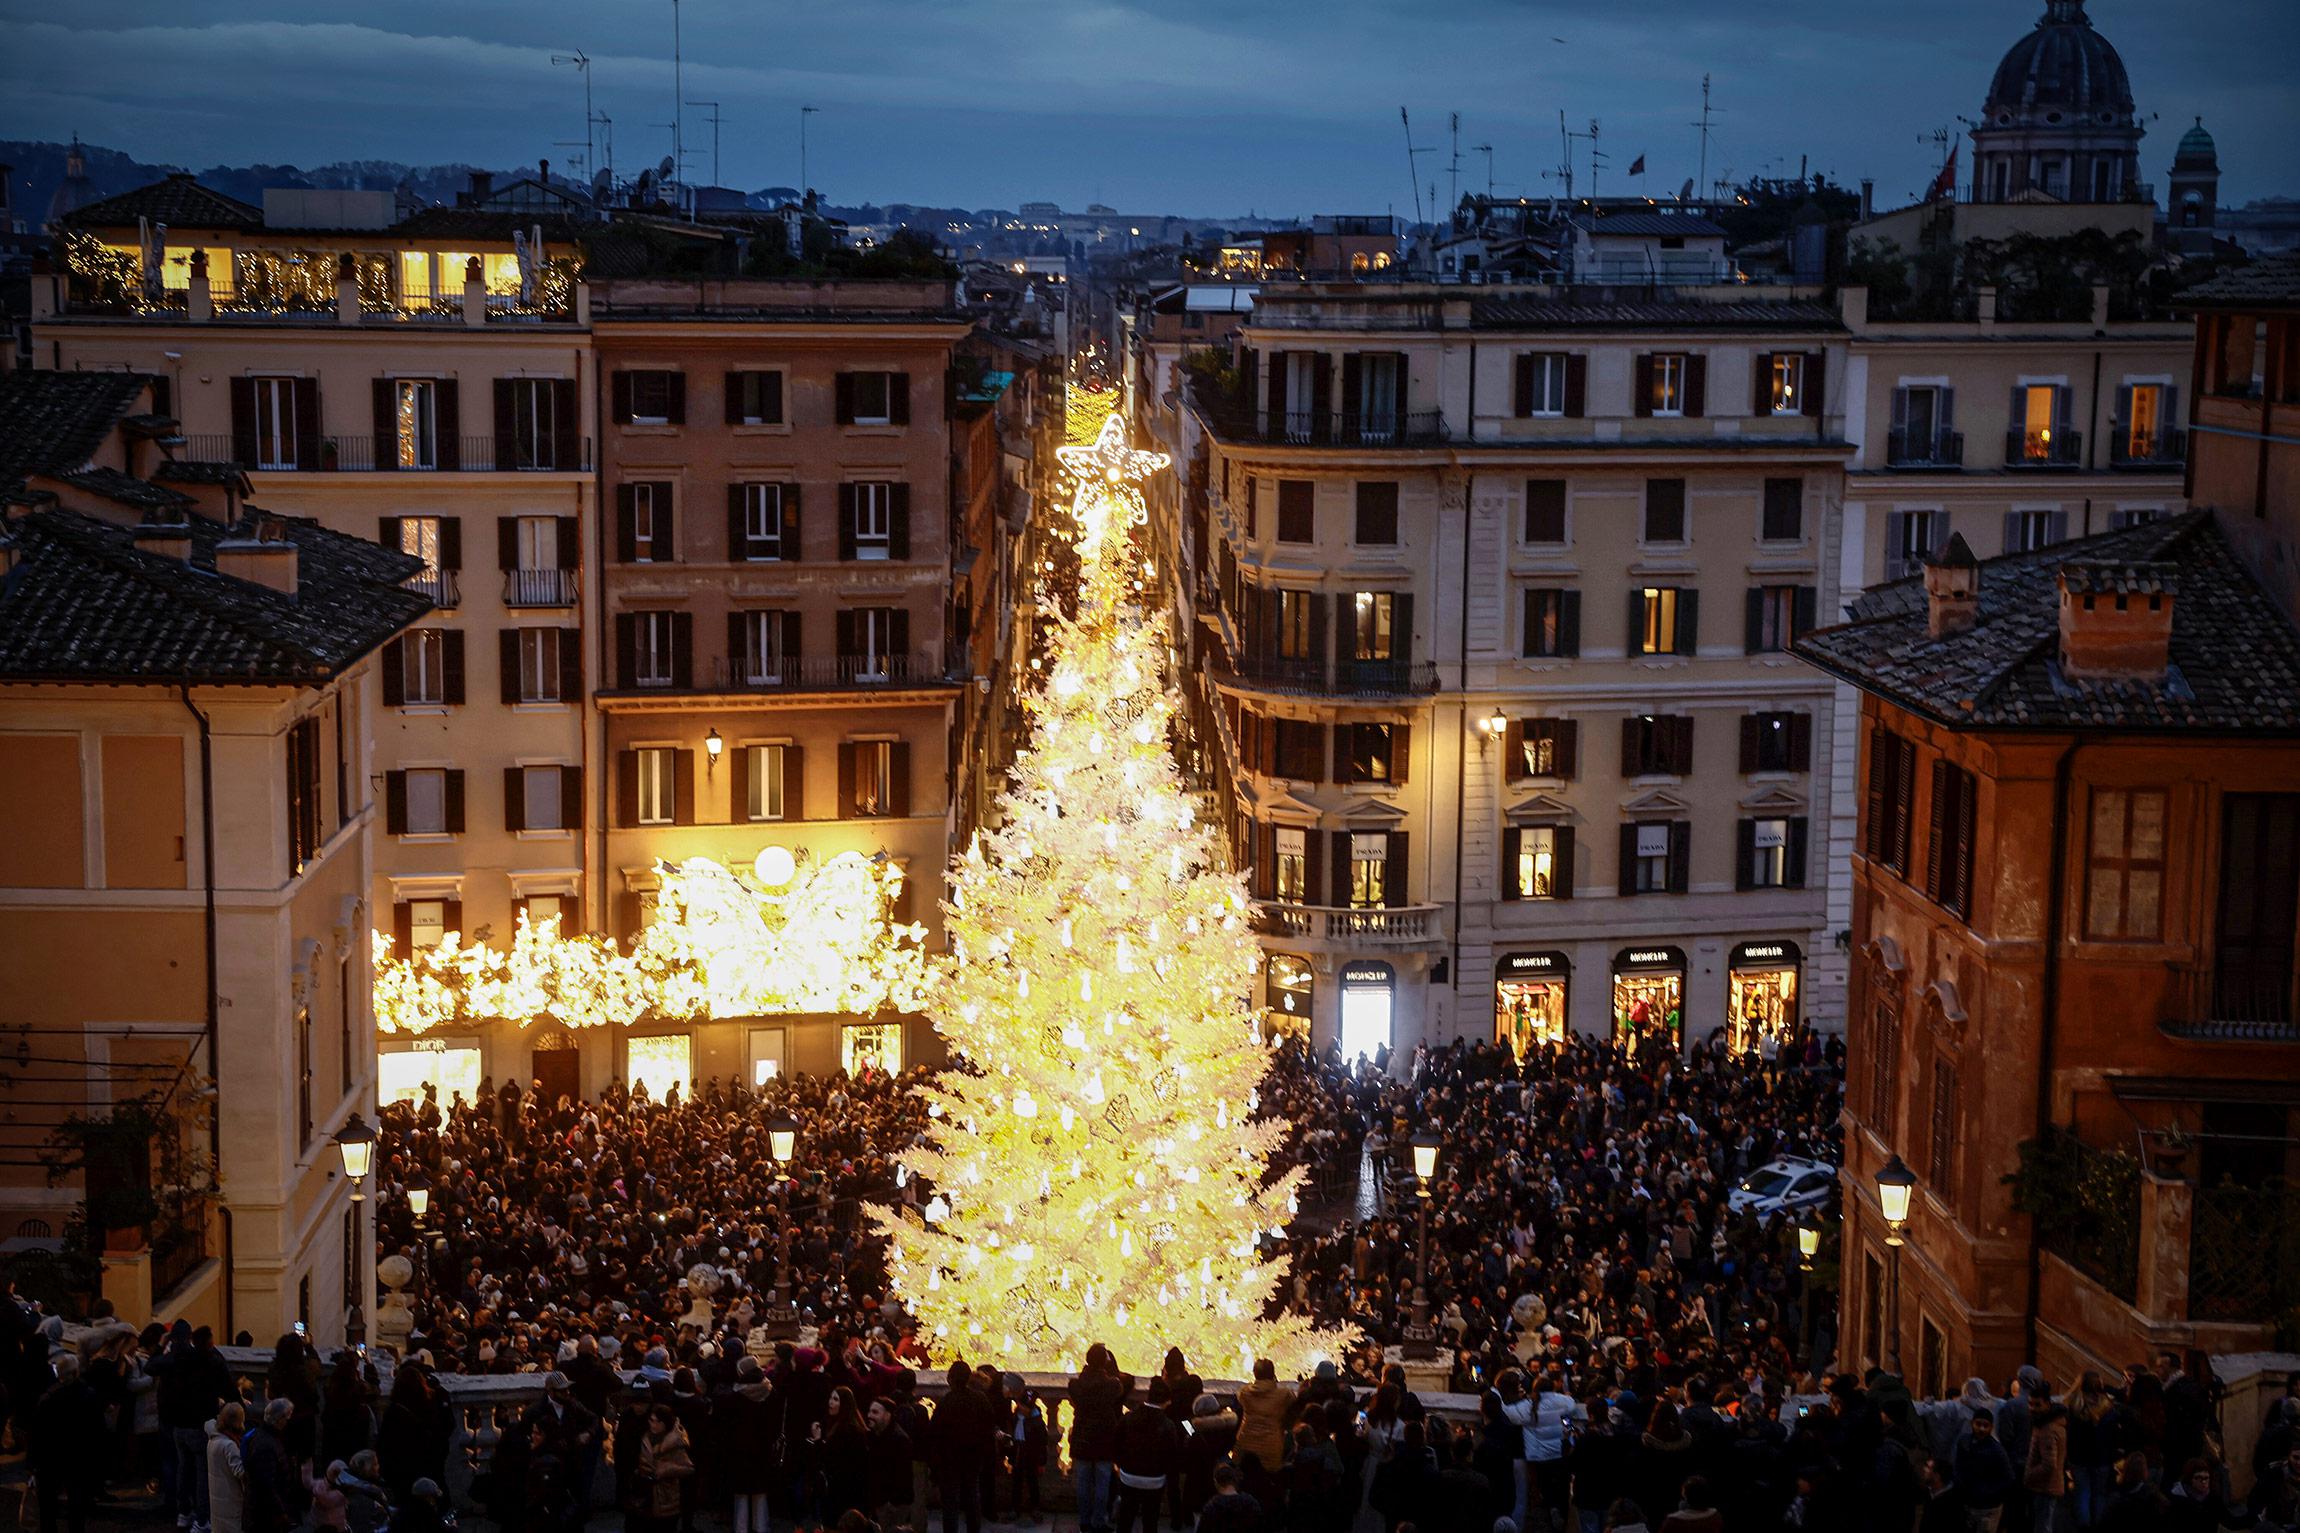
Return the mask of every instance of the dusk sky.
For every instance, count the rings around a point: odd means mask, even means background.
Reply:
[[[748,189],[798,180],[798,105],[812,104],[810,178],[832,200],[1012,207],[1025,199],[1204,215],[1413,210],[1397,108],[1413,112],[1422,187],[1446,185],[1447,112],[1461,112],[1461,188],[1484,189],[1490,143],[1497,191],[1543,197],[1557,188],[1560,108],[1576,129],[1603,122],[1601,190],[1671,195],[1696,172],[1701,75],[1714,76],[1710,175],[1794,174],[1801,154],[1848,184],[1873,175],[1881,206],[1910,200],[1939,165],[1929,132],[1977,112],[1996,60],[2042,11],[2041,0],[1938,0],[1919,8],[1856,0],[1638,0],[1606,6],[1557,0],[1159,0],[869,0],[771,5],[748,0],[684,0],[685,97],[722,103],[721,180]],[[388,7],[332,7],[303,0],[0,0],[0,137],[87,139],[152,162],[318,164],[347,157],[502,165],[581,156],[583,81],[551,54],[587,51],[597,109],[612,115],[617,170],[630,175],[670,151],[672,0],[401,0]],[[2219,142],[2223,204],[2300,190],[2291,155],[2300,138],[2300,4],[2286,0],[2092,0],[2092,20],[2123,54],[2147,125],[2142,172],[2161,187],[2176,140],[2199,112]],[[686,110],[690,177],[712,178],[708,108]],[[1624,174],[1641,153],[1650,173],[1639,183]]]

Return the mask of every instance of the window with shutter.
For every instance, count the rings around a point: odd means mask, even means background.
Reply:
[[[1767,542],[1797,542],[1803,538],[1802,508],[1804,483],[1799,477],[1768,477],[1764,482],[1760,537]]]
[[[1552,587],[1532,587],[1523,592],[1523,631],[1522,654],[1529,658],[1552,658],[1569,656],[1577,652],[1578,592]]]
[[[1526,486],[1526,512],[1523,537],[1527,544],[1562,545],[1567,542],[1567,481],[1551,478],[1527,479]]]
[[[1928,1140],[1926,1183],[1937,1193],[1953,1200],[1955,1176],[1957,1125],[1957,1071],[1946,1057],[1936,1056],[1934,1060]]]
[[[2167,790],[2148,788],[2121,789],[2095,788],[2091,793],[2086,865],[2085,937],[2097,941],[2158,941],[2162,934],[2168,795]]]
[[[1654,478],[1647,480],[1642,540],[1647,543],[1676,544],[1685,542],[1688,537],[1686,510],[1686,481],[1681,478]]]
[[[1553,418],[1568,415],[1568,358],[1563,352],[1522,354],[1517,360],[1515,414],[1520,417]]]
[[[627,413],[620,418],[631,424],[648,425],[679,424],[683,415],[683,373],[671,370],[632,370],[618,374],[618,388],[627,390]]]
[[[1306,480],[1280,480],[1278,487],[1277,540],[1282,543],[1309,544],[1315,542],[1314,483]]]
[[[1361,481],[1355,486],[1356,494],[1354,541],[1358,546],[1395,546],[1399,540],[1399,484],[1394,481]]]

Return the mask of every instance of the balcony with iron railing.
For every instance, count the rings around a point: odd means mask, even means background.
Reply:
[[[1964,440],[1961,432],[1946,429],[1929,432],[1920,432],[1901,429],[1888,432],[1887,466],[1895,469],[1954,470],[1963,467]]]
[[[538,442],[526,437],[466,436],[414,446],[383,439],[383,457],[378,461],[378,437],[324,434],[316,438],[273,445],[248,442],[226,432],[187,435],[181,455],[192,461],[233,462],[253,472],[530,472],[534,471],[589,472],[592,466],[590,438],[569,441],[563,449],[553,440]]]
[[[1329,944],[1350,949],[1385,948],[1411,949],[1444,941],[1437,905],[1412,905],[1359,908],[1309,905],[1258,899],[1256,927],[1262,935],[1286,941]]]
[[[2179,469],[2186,461],[2187,432],[2180,430],[2134,430],[2112,421],[2110,444],[2110,465],[2120,469]]]
[[[756,664],[740,658],[719,657],[714,664],[714,690],[725,692],[786,693],[943,684],[952,680],[945,666],[932,654],[916,652],[907,654],[782,657]]]
[[[403,584],[406,588],[424,594],[437,608],[450,609],[460,605],[460,588],[456,571],[443,569],[424,571],[407,579]]]
[[[2081,466],[2083,459],[2083,437],[2080,431],[2059,428],[2043,430],[2014,426],[2006,433],[2005,462],[2008,468],[2034,470],[2073,469]]]
[[[504,572],[504,604],[508,607],[534,608],[569,607],[575,603],[580,573],[572,570],[515,568]]]
[[[2201,964],[2176,966],[2167,1017],[2159,1024],[2165,1035],[2187,1041],[2230,1043],[2300,1043],[2300,1006],[2296,1006],[2294,975],[2274,972],[2274,966],[2231,966],[2222,968]]]
[[[1226,440],[1282,445],[1366,448],[1416,448],[1442,445],[1451,439],[1441,410],[1369,412],[1294,410],[1269,411],[1242,405],[1222,404],[1205,410],[1207,425]]]
[[[1439,691],[1440,683],[1436,662],[1406,660],[1333,660],[1241,654],[1234,657],[1227,678],[1245,689],[1289,696],[1355,698],[1379,698],[1429,695]]]

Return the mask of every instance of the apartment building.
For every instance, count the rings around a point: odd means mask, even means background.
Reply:
[[[1310,282],[1262,288],[1232,368],[1194,374],[1187,420],[1166,425],[1181,470],[1173,512],[1156,530],[1181,576],[1175,593],[1208,694],[1195,716],[1203,775],[1227,810],[1262,913],[1271,1007],[1352,1053],[1498,1036],[1520,1047],[1565,1032],[1663,1031],[1689,1042],[1725,1027],[1737,1040],[1841,1018],[1842,962],[1824,910],[1816,828],[1826,824],[1831,688],[1792,663],[1787,646],[1836,603],[1837,528],[1845,460],[1845,331],[1834,309],[1793,297],[1698,289],[1635,299],[1600,290]]]
[[[2035,1361],[2055,1381],[2169,1352],[2244,1353],[2269,1348],[2292,1303],[2289,1254],[2300,1227],[2288,1189],[2300,1127],[2294,1085],[2300,896],[2300,631],[2248,571],[2211,512],[2197,512],[1982,560],[1958,537],[1917,576],[1857,596],[1848,621],[1801,639],[1798,652],[1859,691],[1861,834],[1852,854],[1854,946],[1845,1132],[1842,1352],[1849,1366],[1892,1367],[1922,1396]],[[1915,1176],[1901,1245],[1878,1200],[1877,1175],[1894,1156]]]
[[[954,572],[972,561],[967,516],[981,523],[1000,468],[989,413],[957,401],[952,356],[971,329],[949,282],[628,281],[596,285],[590,305],[604,402],[598,628],[609,640],[596,698],[601,773],[593,842],[616,934],[644,926],[660,863],[701,855],[744,869],[775,847],[802,861],[852,851],[895,859],[907,875],[897,914],[939,933],[940,874],[952,828],[963,688],[974,686],[966,655],[972,623]],[[585,1075],[616,1070],[657,1090],[701,1076],[906,1065],[935,1045],[925,1022],[892,1018],[781,1017],[643,1028],[621,1043],[624,1059],[585,1061]]]
[[[404,952],[453,932],[507,942],[519,918],[558,917],[564,930],[595,929],[603,912],[585,861],[586,687],[602,660],[585,626],[584,571],[596,567],[593,460],[596,408],[582,290],[573,280],[578,226],[506,188],[506,205],[439,208],[399,217],[388,193],[271,194],[260,210],[180,176],[80,209],[64,234],[67,271],[43,280],[32,330],[40,362],[54,369],[150,373],[181,429],[171,476],[246,477],[256,502],[420,558],[414,582],[434,610],[378,658],[381,711],[375,721],[379,815],[371,905]],[[423,1049],[387,1059],[387,1095],[430,1081],[470,1093],[484,1073],[522,1068],[521,1061]]]
[[[355,1113],[374,1113],[376,1079],[369,974],[377,809],[373,778],[383,650],[431,605],[405,582],[420,562],[357,537],[247,506],[243,481],[174,481],[156,473],[176,423],[154,409],[153,380],[128,373],[0,373],[0,644],[0,961],[9,976],[0,1225],[26,1290],[38,1287],[27,1252],[56,1249],[83,1205],[105,1293],[124,1315],[275,1336],[300,1320],[323,1347],[343,1344],[351,1311],[370,1312],[372,1261],[332,1136]],[[73,1173],[52,1186],[41,1161],[77,1145]]]
[[[2180,294],[2179,304],[2195,313],[2197,342],[2192,375],[2188,497],[2194,504],[2214,509],[2227,536],[2286,613],[2300,617],[2300,254],[2287,253],[2221,274]]]

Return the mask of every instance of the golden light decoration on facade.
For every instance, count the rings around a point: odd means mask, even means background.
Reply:
[[[522,1026],[549,1019],[571,1028],[629,1025],[644,1016],[698,1020],[796,1012],[868,1014],[923,1010],[928,979],[921,926],[892,919],[904,876],[893,860],[850,852],[794,867],[777,895],[764,895],[709,858],[662,866],[654,919],[628,954],[611,937],[560,934],[556,916],[535,923],[522,915],[508,951],[451,932],[440,944],[401,958],[386,932],[375,935],[374,1007],[378,1032],[407,1034],[501,1020]]]

